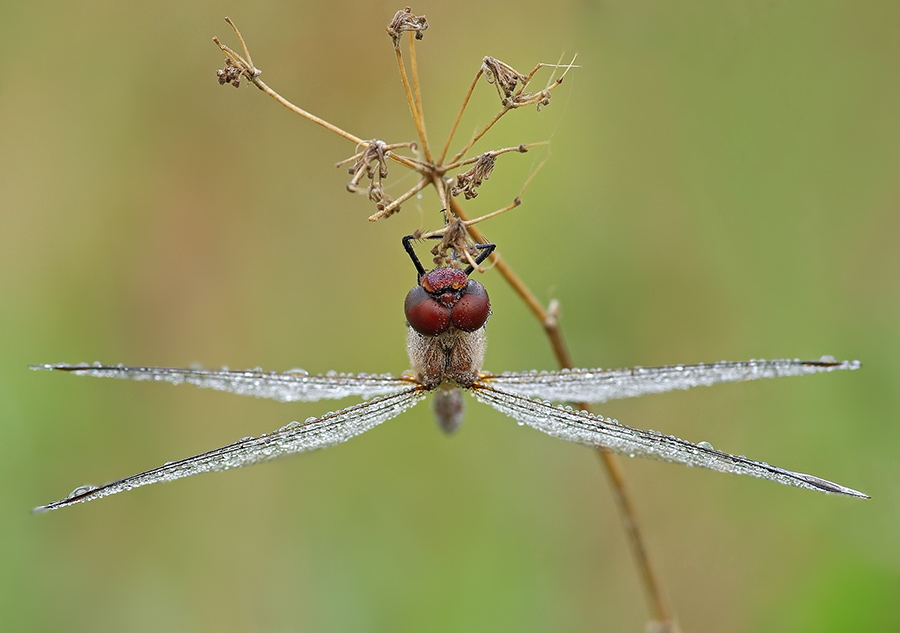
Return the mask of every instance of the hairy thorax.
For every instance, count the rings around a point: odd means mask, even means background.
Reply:
[[[408,336],[407,347],[413,370],[417,380],[427,387],[436,386],[446,381],[454,382],[463,387],[469,387],[477,380],[482,367],[486,345],[484,326],[470,333],[452,326],[447,330],[435,336],[428,336],[421,334],[412,328],[408,328]]]

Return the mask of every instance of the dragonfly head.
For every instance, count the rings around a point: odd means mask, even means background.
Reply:
[[[447,267],[439,267],[421,276],[418,285],[411,289],[407,295],[404,308],[408,323],[416,331],[425,336],[436,336],[446,331],[452,326],[467,332],[476,331],[484,325],[490,314],[490,303],[488,295],[484,287],[480,282],[470,279],[464,271]]]

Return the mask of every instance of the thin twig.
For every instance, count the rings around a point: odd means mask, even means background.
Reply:
[[[423,148],[423,152],[425,159],[428,163],[433,163],[430,147],[427,138],[427,127],[425,123],[424,113],[417,64],[417,56],[415,42],[415,34],[411,31],[409,34],[409,43],[410,71],[412,76],[413,94],[418,120],[420,122]]]
[[[454,163],[461,159],[472,147],[479,140],[503,117],[506,113],[513,109],[511,105],[505,105],[480,132],[476,133],[472,138],[462,149],[457,152],[451,160],[451,163]]]
[[[392,214],[398,210],[401,204],[415,195],[431,184],[430,180],[424,178],[418,181],[416,185],[389,204],[384,208],[369,216],[367,221],[374,222]]]
[[[251,55],[247,46],[238,28],[230,18],[226,16],[225,21],[231,26],[239,41],[245,54],[247,64],[252,68],[256,68],[253,64]]]
[[[423,151],[427,151],[427,139],[424,130],[410,85],[403,60],[401,48],[398,45],[394,47],[398,68],[410,111],[419,139],[423,146]]]
[[[549,140],[530,143],[493,150],[486,152],[495,158],[500,155],[507,153],[525,153],[532,148],[544,145],[549,145]],[[452,163],[440,166],[441,173],[445,173],[464,166],[475,163],[480,159],[480,155]]]
[[[438,164],[442,164],[447,153],[450,145],[466,108],[473,93],[478,81],[483,74],[483,70],[480,66],[472,82],[467,90],[460,108],[455,118],[452,126],[438,159]]]

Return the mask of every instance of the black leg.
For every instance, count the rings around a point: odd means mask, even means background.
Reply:
[[[481,251],[475,259],[475,265],[478,265],[488,257],[496,249],[496,245],[492,243],[485,243],[483,244],[475,244],[474,246]],[[474,269],[473,265],[468,265],[464,272],[468,275],[472,273]]]
[[[417,285],[424,274],[425,276],[425,271],[418,258],[411,243],[415,239],[419,239],[414,235],[408,235],[402,238],[403,247],[411,259],[417,271]]]

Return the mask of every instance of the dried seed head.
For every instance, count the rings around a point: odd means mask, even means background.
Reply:
[[[220,69],[216,71],[218,82],[222,85],[230,83],[237,89],[240,85],[240,79],[242,72],[241,68],[236,65],[230,58],[226,58],[224,69]]]
[[[347,186],[348,190],[355,191],[358,184],[365,177],[372,181],[387,177],[388,173],[386,158],[388,154],[385,142],[375,139],[368,141],[367,148],[358,154],[354,163],[347,171],[354,176]],[[378,168],[376,173],[376,165]]]
[[[415,32],[415,38],[419,40],[423,39],[423,31],[429,27],[425,16],[417,16],[412,14],[410,6],[405,9],[397,12],[387,27],[386,30],[392,38],[395,47],[399,45],[399,39],[402,33],[410,31]]]
[[[502,101],[504,106],[514,93],[520,82],[523,88],[527,78],[509,65],[493,57],[487,56],[483,58],[482,67],[488,82],[496,85]]]
[[[476,188],[482,184],[483,180],[489,179],[495,165],[495,157],[489,152],[481,155],[469,170],[456,176],[456,184],[450,188],[451,195],[455,197],[464,192],[466,200],[474,198],[478,195]]]
[[[379,211],[383,211],[394,202],[394,199],[385,192],[381,181],[372,182],[368,190],[368,197],[371,201],[376,203],[376,207]],[[389,212],[380,217],[388,217],[400,211],[400,204],[395,207],[391,208]]]

